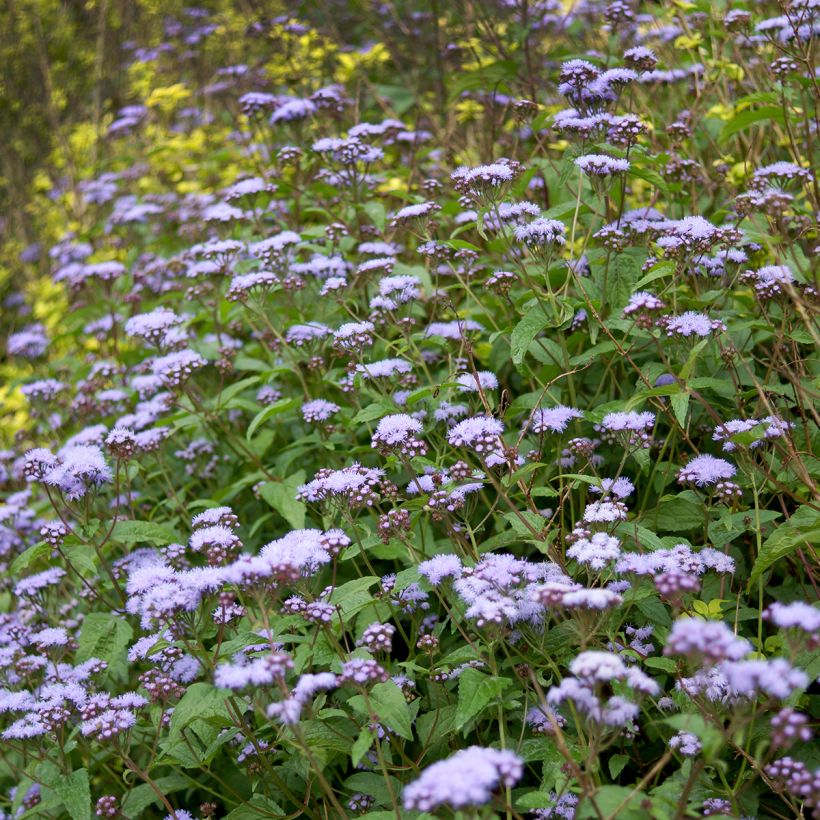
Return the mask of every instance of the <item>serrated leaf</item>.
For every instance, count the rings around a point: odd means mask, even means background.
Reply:
[[[630,760],[629,756],[622,754],[613,754],[608,763],[608,767],[610,775],[613,779],[617,779]]]
[[[409,706],[401,689],[392,680],[374,685],[368,696],[371,705],[383,725],[391,729],[400,736],[408,740],[412,740],[412,726]]]
[[[644,659],[643,663],[647,668],[656,669],[671,674],[675,674],[677,670],[677,665],[671,658],[655,657],[649,657]]]
[[[131,544],[144,542],[153,544],[155,546],[164,546],[181,540],[177,533],[170,525],[153,522],[129,520],[123,520],[116,523],[111,536],[112,540],[127,544]]]
[[[100,612],[91,612],[85,616],[80,632],[76,660],[81,663],[92,658],[98,658],[108,663],[109,674],[125,679],[127,675],[128,664],[126,651],[133,635],[133,629],[125,619],[110,613]]]
[[[249,425],[246,434],[246,441],[250,442],[254,434],[259,427],[271,418],[277,415],[284,413],[298,405],[298,400],[293,398],[281,399],[260,411],[253,419]]]
[[[510,340],[512,362],[517,368],[521,365],[529,347],[539,332],[549,325],[550,321],[541,308],[534,305],[513,328]]]
[[[725,124],[719,136],[720,143],[726,141],[736,134],[746,130],[755,125],[773,121],[783,125],[785,120],[782,108],[773,106],[764,106],[756,109],[748,109],[737,114]]]
[[[59,795],[68,814],[74,820],[91,820],[91,798],[88,774],[87,769],[83,768],[72,772],[67,776],[59,778],[52,786],[53,790]]]
[[[762,545],[759,553],[752,568],[749,583],[753,583],[768,569],[778,561],[788,556],[799,548],[804,545],[816,544],[820,542],[820,513],[807,505],[803,505],[786,521],[778,526]],[[753,516],[753,511],[748,514]]]
[[[498,678],[489,676],[475,669],[466,669],[459,678],[458,701],[454,725],[457,731],[461,730],[467,723],[480,714],[483,709],[509,686],[511,682],[509,678]]]
[[[373,402],[360,410],[353,418],[351,422],[355,424],[366,422],[381,418],[383,416],[395,412],[395,407],[391,404],[384,402]]]
[[[265,482],[258,490],[258,494],[264,500],[284,518],[293,529],[303,529],[305,522],[307,506],[296,499],[298,488],[304,483],[305,473],[301,471],[281,482]]]
[[[358,766],[361,761],[365,756],[371,747],[375,739],[375,735],[368,727],[364,727],[361,731],[358,737],[351,748],[351,760],[354,767]]]
[[[160,805],[160,801],[155,791],[146,782],[134,787],[127,793],[122,802],[122,814],[130,820],[137,820],[144,810],[153,804]],[[164,795],[168,795],[174,792],[179,791],[191,785],[190,779],[181,774],[176,773],[162,777],[155,778],[154,782]]]

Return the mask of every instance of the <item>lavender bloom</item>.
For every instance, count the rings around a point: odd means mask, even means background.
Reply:
[[[504,430],[503,423],[493,418],[486,416],[479,416],[466,419],[453,426],[448,433],[448,442],[455,447],[468,447],[484,458],[491,467],[490,458],[495,463],[503,463],[503,457],[500,442],[500,437]]]
[[[286,332],[285,337],[288,342],[298,347],[302,347],[310,342],[323,338],[331,333],[330,328],[318,322],[313,323],[292,325]]]
[[[770,605],[764,613],[764,617],[771,621],[774,625],[781,629],[796,629],[804,632],[811,636],[816,637],[820,636],[820,609],[807,603],[798,601],[789,604],[785,604],[777,602]]]
[[[751,650],[751,646],[747,640],[736,637],[722,621],[707,621],[698,617],[680,618],[674,623],[664,650],[664,655],[681,655],[700,658],[709,661],[739,660]]]
[[[370,346],[373,344],[374,325],[370,322],[360,322],[358,323],[346,323],[333,333],[335,346],[340,349],[350,351],[358,351]]]
[[[631,296],[627,305],[622,312],[628,316],[634,313],[642,313],[662,310],[665,306],[663,301],[653,294],[643,291],[637,291]]]
[[[69,500],[76,500],[83,497],[91,490],[95,490],[113,480],[113,475],[99,447],[82,445],[70,445],[62,449],[56,457],[44,450],[40,456],[38,451],[31,451],[26,455],[26,474],[38,478],[48,485],[60,490]],[[29,468],[36,463],[39,466]]]
[[[363,379],[390,378],[400,374],[407,374],[411,372],[411,364],[403,359],[393,358],[362,364],[356,366],[356,372],[362,374]]]
[[[809,683],[809,678],[802,670],[794,668],[782,657],[765,660],[744,660],[722,663],[720,667],[734,695],[749,698],[756,698],[761,695],[785,700],[795,691],[805,689]]]
[[[467,331],[480,331],[484,328],[478,323],[470,319],[462,320],[460,319],[449,322],[433,322],[429,324],[424,333],[424,337],[439,337],[452,340],[458,340],[464,337]]]
[[[299,722],[302,709],[319,692],[335,688],[339,683],[336,675],[329,673],[319,673],[317,674],[303,674],[287,699],[281,703],[271,704],[267,711],[268,717],[274,718],[286,725],[294,725]]]
[[[575,542],[567,551],[567,556],[575,560],[582,565],[587,565],[595,570],[601,570],[611,561],[616,560],[620,555],[620,543],[618,539],[602,532],[593,534],[589,539],[581,539]]]
[[[202,356],[191,350],[181,350],[152,360],[152,371],[154,375],[160,377],[165,385],[172,387],[182,385],[197,370],[205,366],[207,362]]]
[[[704,454],[694,458],[678,472],[677,479],[679,483],[693,483],[699,486],[712,485],[722,481],[726,481],[732,478],[736,472],[735,466],[723,459]]]
[[[354,658],[344,663],[342,667],[342,672],[338,679],[339,684],[350,683],[361,686],[367,685],[371,683],[386,682],[389,678],[388,673],[374,659],[368,659]]]
[[[563,223],[548,218],[540,218],[516,228],[514,234],[516,240],[523,243],[532,250],[541,250],[550,246],[561,246],[565,244],[566,228]]]
[[[467,806],[479,806],[490,802],[494,791],[502,786],[511,787],[523,776],[523,761],[511,751],[472,746],[456,753],[446,760],[437,762],[425,769],[417,780],[405,787],[403,795],[404,808],[408,810],[432,811],[443,805],[457,810]]]
[[[398,211],[394,216],[391,222],[392,227],[396,227],[405,224],[413,220],[424,219],[430,216],[436,211],[440,210],[441,206],[434,202],[429,201],[427,202],[406,206]]]
[[[529,419],[525,422],[524,431],[531,429],[534,433],[539,434],[547,432],[563,433],[571,420],[583,418],[583,414],[578,410],[574,408],[559,405],[552,408],[540,408],[535,410]]]
[[[764,441],[785,436],[794,425],[776,416],[768,416],[762,419],[735,419],[729,420],[716,427],[713,436],[713,440],[723,442],[722,446],[723,452],[731,452],[737,449],[737,444],[731,439],[736,435],[753,430],[758,427],[763,427],[763,438],[753,441],[748,445],[750,449],[760,446]]]
[[[438,555],[419,564],[418,569],[419,574],[426,578],[432,586],[438,586],[442,584],[445,578],[450,577],[457,579],[462,576],[463,569],[461,561],[456,555],[447,554],[445,555]]]
[[[301,410],[304,420],[309,423],[320,423],[328,421],[331,416],[338,412],[341,408],[334,403],[323,399],[317,399],[306,402],[302,405]]]
[[[615,158],[606,155],[592,154],[579,157],[575,160],[575,165],[588,175],[603,177],[625,172],[629,170],[630,164],[627,160]]]
[[[248,661],[245,655],[237,655],[234,663],[222,664],[215,669],[214,682],[217,687],[237,690],[252,686],[268,686],[283,679],[288,671],[293,668],[293,661],[287,653],[281,652],[272,652],[265,656]]]
[[[24,358],[35,359],[43,356],[48,348],[49,342],[42,324],[30,324],[22,330],[9,336],[7,342],[6,351],[11,356],[20,356]]]
[[[773,748],[785,749],[797,742],[807,743],[811,741],[813,734],[811,729],[808,725],[809,721],[808,717],[804,714],[796,711],[790,707],[786,707],[772,717],[771,722],[772,733],[771,742]]]
[[[384,471],[379,469],[365,468],[357,464],[338,470],[324,470],[317,473],[313,481],[299,488],[297,498],[304,501],[318,502],[330,499],[343,499],[356,506],[371,506],[376,501],[374,489],[384,477]]]
[[[697,736],[687,732],[680,731],[669,740],[669,747],[680,754],[684,757],[694,757],[698,755],[702,749],[702,745]]]
[[[456,379],[460,391],[465,392],[477,392],[497,389],[499,385],[498,380],[494,373],[487,371],[477,371],[477,373],[467,373],[459,375]]]
[[[693,311],[688,311],[678,316],[670,315],[661,316],[658,320],[658,325],[664,329],[669,337],[675,336],[688,337],[695,336],[706,337],[714,333],[726,331],[726,326],[721,320],[712,320],[706,314]]]
[[[426,444],[416,436],[422,431],[422,423],[408,414],[393,414],[381,419],[372,438],[372,445],[386,452],[397,450],[404,455],[411,457],[424,454],[428,451]]]
[[[164,307],[159,307],[147,313],[140,314],[129,319],[125,325],[126,335],[138,337],[152,344],[161,345],[166,337],[168,331],[180,325],[183,320],[174,311]]]

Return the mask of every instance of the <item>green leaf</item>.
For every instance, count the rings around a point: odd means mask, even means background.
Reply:
[[[374,420],[380,418],[384,415],[395,412],[395,406],[386,402],[372,402],[362,409],[353,418],[351,422],[355,424]]]
[[[114,676],[124,680],[127,676],[128,665],[127,648],[133,636],[133,629],[126,620],[111,613],[99,612],[91,612],[86,615],[81,628],[76,659],[80,663],[92,658],[98,658],[108,663],[108,672]]]
[[[705,521],[705,511],[696,494],[691,491],[685,491],[671,498],[667,496],[661,499],[657,510],[656,525],[657,529],[672,532],[690,531],[702,527]]]
[[[351,760],[354,767],[358,766],[361,761],[365,756],[371,747],[375,739],[375,735],[368,727],[364,727],[361,731],[358,737],[354,743],[351,750]]]
[[[373,598],[369,590],[380,579],[376,576],[367,576],[352,580],[334,589],[329,602],[338,607],[342,618],[346,619],[353,614],[372,602]]]
[[[477,716],[485,707],[508,687],[511,682],[509,678],[497,678],[489,676],[475,669],[466,669],[459,678],[458,699],[454,728],[459,731],[471,720]]]
[[[8,571],[9,575],[13,577],[22,572],[41,558],[48,558],[54,549],[47,543],[43,541],[31,546],[15,558],[11,564]]]
[[[259,489],[259,495],[288,522],[293,529],[300,529],[304,527],[307,505],[295,499],[298,489],[304,482],[305,475],[303,470],[281,482],[266,482]]]
[[[643,660],[643,663],[646,667],[659,670],[671,674],[675,674],[677,670],[677,665],[671,658],[653,657],[649,657]]]
[[[719,136],[720,143],[726,141],[736,134],[746,130],[755,125],[773,121],[783,125],[785,120],[782,108],[773,106],[764,106],[756,109],[748,109],[736,115],[725,124]]]
[[[550,324],[550,320],[540,307],[532,306],[513,329],[510,342],[512,362],[517,368],[521,365],[529,347],[539,332]]]
[[[803,505],[785,522],[777,527],[762,545],[751,572],[749,583],[753,583],[768,569],[778,561],[786,557],[803,545],[817,544],[820,540],[820,513],[807,505]],[[748,514],[753,516],[753,511]]]
[[[211,752],[210,748],[222,729],[232,723],[226,704],[226,698],[230,695],[206,682],[198,682],[190,686],[185,694],[174,709],[167,738],[161,745],[166,756],[176,760],[184,767],[198,767],[207,762]]]
[[[83,768],[70,773],[68,776],[59,778],[52,786],[53,790],[59,795],[70,817],[74,820],[91,820],[91,798],[88,774],[87,769]]]
[[[381,231],[384,230],[386,222],[386,211],[384,206],[381,202],[375,201],[368,201],[361,205],[362,208],[376,227]]]
[[[111,537],[115,541],[130,545],[135,543],[146,542],[158,547],[177,542],[181,539],[171,525],[145,521],[123,520],[115,524]]]
[[[254,794],[249,800],[231,811],[225,818],[225,820],[264,820],[264,818],[278,817],[285,816],[286,812],[279,805],[269,798],[259,794]]]
[[[261,380],[261,376],[251,376],[240,380],[237,382],[228,386],[212,402],[214,408],[224,409],[231,399],[237,396],[247,388],[257,383]]]
[[[670,400],[675,417],[682,428],[685,428],[686,417],[690,398],[690,394],[687,392],[672,396]]]
[[[613,754],[608,763],[608,767],[610,775],[613,779],[617,779],[625,767],[629,763],[630,759],[629,755],[619,754]]]
[[[579,805],[575,815],[577,819],[598,817],[613,818],[632,820],[639,815],[635,813],[644,797],[643,793],[639,791],[634,793],[632,788],[614,785],[606,785],[599,788],[591,798],[585,798]],[[594,799],[595,806],[591,803]]]
[[[130,820],[137,820],[144,810],[153,804],[161,805],[159,798],[149,784],[142,783],[129,791],[122,802],[122,814]],[[179,791],[191,785],[191,780],[178,772],[164,777],[154,778],[154,782],[164,795],[168,795],[174,792]]]
[[[252,420],[246,432],[246,441],[250,442],[257,429],[268,420],[276,415],[284,413],[298,405],[298,400],[294,398],[283,398],[260,411]]]
[[[402,691],[392,680],[374,685],[368,696],[371,706],[382,723],[404,738],[410,740],[412,739],[412,731],[410,709]]]
[[[640,266],[637,259],[632,254],[617,254],[610,263],[607,273],[607,280],[606,297],[610,314],[613,315],[626,305],[633,291],[636,282],[640,275]]]

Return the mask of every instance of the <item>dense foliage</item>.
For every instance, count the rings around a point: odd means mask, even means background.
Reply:
[[[817,331],[819,6],[812,0],[743,3],[522,0],[274,4],[26,3],[6,9],[3,48],[15,79],[6,83],[3,199],[14,209],[4,221],[0,548],[0,817],[55,818],[517,818],[810,817],[820,801],[820,757],[812,742],[820,643],[816,549],[820,536]],[[50,80],[42,100],[22,100],[27,65]]]

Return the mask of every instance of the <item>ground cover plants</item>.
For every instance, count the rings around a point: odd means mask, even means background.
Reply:
[[[0,815],[5,818],[519,818],[810,818],[820,800],[820,757],[812,741],[820,666],[817,323],[818,93],[816,65],[820,12],[814,0],[745,3],[516,0],[432,3],[138,3],[110,87],[106,46],[123,4],[87,4],[99,17],[69,58],[90,67],[77,106],[61,105],[58,68],[41,104],[53,129],[22,193],[4,153],[3,302],[0,546]],[[21,4],[24,20],[48,57],[63,7],[44,1]]]

